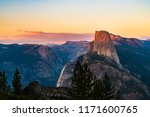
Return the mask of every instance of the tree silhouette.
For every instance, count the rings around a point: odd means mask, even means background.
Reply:
[[[100,79],[96,79],[95,81],[94,79],[92,94],[91,92],[92,98],[92,99],[97,100],[99,100],[103,98],[103,89],[102,85],[103,85],[101,80]]]
[[[119,95],[119,90],[118,92],[114,86],[113,86],[111,81],[110,80],[109,76],[105,73],[103,78],[102,81],[102,93],[101,91],[102,95],[102,98],[100,99],[106,100],[110,100],[119,99],[120,98]]]
[[[0,72],[0,98],[3,99],[7,98],[8,96],[8,89],[7,78],[5,74],[5,72]]]
[[[101,100],[117,100],[121,99],[121,95],[119,90],[115,90],[117,89],[112,85],[112,83],[108,75],[105,73],[102,79],[98,79],[94,80],[94,85],[93,85],[94,87],[92,91],[92,99]]]
[[[21,80],[21,76],[19,70],[20,69],[16,69],[15,74],[14,72],[14,77],[12,83],[13,89],[13,93],[17,95],[21,94],[22,88]]]
[[[72,79],[72,84],[71,84],[73,95],[73,99],[80,99],[78,100],[86,99],[107,100],[111,100],[120,99],[120,94],[119,90],[115,90],[117,89],[113,86],[111,81],[109,77],[105,72],[104,75],[102,79],[97,79],[93,74],[88,68],[87,64],[84,63],[82,66],[78,60],[77,62],[74,69]]]
[[[88,65],[84,63],[82,66],[78,60],[77,62],[74,69],[72,79],[72,85],[71,85],[73,93],[73,99],[90,99],[91,93],[92,82],[94,78],[93,74],[91,73],[87,66]]]
[[[73,97],[74,99],[78,99],[80,95],[80,89],[81,85],[80,83],[81,75],[80,77],[81,71],[81,65],[79,61],[77,61],[77,62],[74,69],[72,79],[72,84],[71,85],[73,93]]]

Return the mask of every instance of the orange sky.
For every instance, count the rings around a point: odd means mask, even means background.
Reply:
[[[26,36],[27,33],[19,30],[42,31],[52,33],[80,33],[78,34],[85,33],[93,33],[97,30],[106,30],[112,33],[120,35],[126,37],[133,37],[150,36],[150,1],[148,0],[86,0],[88,1],[82,0],[44,0],[13,0],[13,2],[9,0],[0,1],[0,41],[5,39],[10,40],[18,39],[14,36],[22,35]]]

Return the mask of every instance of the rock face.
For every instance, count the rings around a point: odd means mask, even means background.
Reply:
[[[84,55],[79,57],[80,62],[81,64],[85,63],[85,59],[87,63],[90,70],[96,77],[96,78],[101,79],[104,75],[106,73],[108,74],[113,84],[116,88],[120,90],[123,97],[123,99],[150,99],[150,94],[146,85],[144,85],[141,81],[137,79],[128,72],[124,71],[125,70],[120,69],[116,63],[116,62],[108,60],[105,56],[99,56],[98,54],[94,53],[88,53]],[[66,65],[62,72],[57,84],[57,87],[71,87],[71,85],[72,79],[71,79],[76,62],[72,62],[67,64]]]
[[[95,78],[101,79],[104,75],[106,73],[108,74],[114,86],[121,91],[121,95],[122,95],[124,99],[150,99],[150,93],[148,87],[139,80],[133,76],[126,70],[122,69],[118,56],[112,41],[110,38],[110,34],[108,32],[104,31],[97,31],[95,35],[95,40],[89,45],[91,45],[91,49],[90,50],[87,54],[83,55],[81,55],[78,59],[82,65],[85,61],[88,65],[88,67],[92,73],[97,77]],[[71,87],[71,85],[72,79],[71,79],[76,62],[76,61],[72,62],[67,63],[62,71],[58,81],[57,83],[57,87]]]
[[[60,100],[67,99],[71,99],[70,95],[68,94],[72,94],[71,93],[69,88],[63,88],[47,87],[42,85],[37,81],[33,81],[35,82],[28,83],[30,84],[26,86],[23,90],[23,94],[27,97],[29,98],[27,99],[42,100],[55,100],[60,99],[58,100],[62,99]]]
[[[75,66],[75,62],[70,62],[66,64],[61,72],[60,76],[57,82],[57,85],[55,86],[60,87],[70,87],[71,85],[71,79],[73,71]]]
[[[64,66],[66,62],[75,60],[79,56],[84,54],[87,53],[89,46],[89,42],[83,41],[77,42],[73,42],[69,41],[71,42],[66,42],[65,44],[59,45],[46,45],[28,44],[20,45],[16,44],[12,44],[8,45],[0,44],[0,71],[4,71],[7,73],[8,83],[11,84],[12,80],[12,76],[17,68],[18,68],[21,74],[23,87],[29,84],[30,82],[38,80],[42,84],[46,86],[56,86],[56,83],[60,75],[60,73]]]
[[[112,59],[121,67],[121,65],[116,51],[111,39],[109,32],[103,31],[96,31],[95,34],[95,38],[93,47],[92,51],[95,52],[97,52],[98,55],[103,55]]]

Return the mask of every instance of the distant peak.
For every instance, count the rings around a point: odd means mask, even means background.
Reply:
[[[74,45],[74,44],[78,45],[82,45],[86,44],[86,45],[90,42],[86,41],[65,41],[67,42],[62,45]]]
[[[115,35],[111,33],[110,32],[110,36],[111,40],[118,40],[122,38],[124,38],[119,35]]]

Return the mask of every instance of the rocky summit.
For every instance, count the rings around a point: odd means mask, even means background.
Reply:
[[[93,47],[92,51],[95,52],[97,52],[98,55],[103,55],[112,59],[113,60],[121,67],[121,66],[116,50],[114,46],[113,45],[113,41],[112,43],[111,37],[109,33],[110,32],[104,31],[96,31],[95,34],[95,38]]]
[[[96,31],[95,36],[95,41],[90,44],[91,46],[91,48],[88,53],[85,54],[78,57],[78,61],[79,60],[81,64],[87,63],[88,67],[92,73],[96,76],[97,79],[102,79],[105,73],[107,73],[109,76],[111,80],[111,81],[116,88],[116,89],[120,90],[121,94],[123,99],[149,99],[150,97],[150,93],[148,87],[138,79],[134,76],[130,74],[130,73],[126,68],[122,69],[122,65],[120,63],[119,58],[116,51],[112,41],[108,32],[104,31]],[[71,87],[71,83],[72,81],[71,76],[72,78],[74,68],[76,63],[76,61],[72,62],[70,62],[66,64],[62,71],[57,83],[57,87]]]
[[[6,73],[8,84],[11,85],[11,84],[15,70],[18,68],[21,74],[21,79],[23,87],[27,86],[25,89],[26,94],[32,97],[32,93],[39,99],[61,99],[70,99],[67,94],[68,94],[72,81],[71,77],[77,60],[79,60],[81,64],[87,63],[90,70],[99,80],[104,76],[104,73],[107,73],[113,84],[116,88],[120,90],[124,99],[150,99],[150,79],[149,75],[150,71],[150,41],[146,40],[141,40],[134,38],[128,38],[117,35],[112,34],[106,31],[96,31],[94,40],[92,42],[80,41],[79,42],[69,41],[64,44],[60,45],[54,45],[46,44],[48,45],[26,44],[20,45],[16,44],[12,44],[8,45],[4,44],[0,44],[0,71],[5,71]],[[37,82],[30,83],[33,81],[39,81]],[[56,84],[58,88],[55,88]]]

